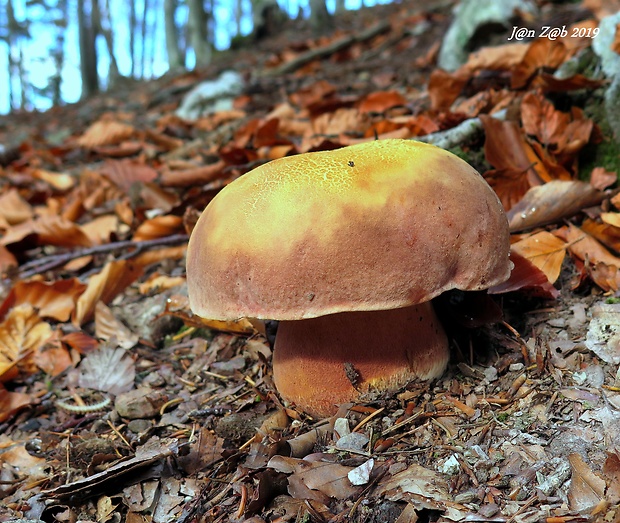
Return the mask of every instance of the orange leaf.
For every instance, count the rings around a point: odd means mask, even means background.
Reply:
[[[397,91],[392,90],[390,91],[380,91],[371,93],[362,100],[359,106],[359,111],[362,113],[368,113],[372,112],[377,113],[382,113],[394,107],[407,105],[407,99]]]
[[[533,76],[544,68],[555,70],[560,65],[564,62],[568,55],[567,49],[563,43],[546,38],[539,38],[531,43],[521,63],[514,67],[511,82],[511,88],[516,89],[524,87]]]
[[[80,325],[92,318],[98,301],[102,301],[107,304],[116,296],[137,279],[143,272],[142,266],[133,262],[125,260],[120,260],[107,263],[100,273],[92,276],[89,280],[86,289],[82,295],[78,298],[76,308],[72,316],[72,320],[75,325]]]
[[[49,324],[40,320],[33,307],[27,303],[11,309],[5,320],[0,325],[0,381],[7,381],[14,378],[20,370],[27,373],[31,373],[35,371],[32,361],[32,353],[40,349],[53,333]]]
[[[65,173],[56,173],[41,169],[36,169],[32,171],[32,176],[47,183],[52,187],[60,191],[66,191],[74,187],[76,181],[74,177]]]
[[[0,307],[0,318],[4,317],[8,310],[16,306],[27,304],[31,305],[37,309],[41,317],[48,317],[63,322],[68,320],[75,307],[77,298],[87,287],[78,280],[74,278],[66,280],[60,280],[55,282],[29,281],[18,281],[11,290]]]
[[[449,110],[450,107],[460,94],[467,83],[469,76],[459,72],[452,74],[440,69],[434,69],[430,76],[428,87],[432,110],[444,111]]]
[[[31,235],[35,236],[38,245],[53,245],[63,247],[88,247],[93,244],[88,237],[78,225],[60,216],[52,215],[26,221],[9,229],[5,235],[0,241],[1,245],[8,245],[16,243]]]
[[[92,148],[100,146],[111,145],[115,145],[128,138],[133,135],[134,129],[132,126],[112,120],[101,120],[92,124],[77,141],[78,145],[88,148]]]
[[[590,184],[594,187],[599,190],[603,190],[609,187],[618,181],[618,177],[616,172],[607,171],[604,167],[595,167],[592,171],[590,177]],[[613,204],[613,198],[612,201]]]
[[[21,223],[33,218],[34,214],[32,207],[24,200],[16,189],[12,188],[0,195],[0,214],[9,224],[13,225]]]
[[[32,399],[30,395],[24,393],[12,392],[7,391],[1,384],[0,387],[0,423],[5,421],[20,409],[32,403]]]
[[[559,276],[564,258],[566,253],[566,243],[559,238],[546,231],[541,231],[512,244],[511,249],[529,260],[545,274],[550,283],[554,283]]]
[[[137,229],[133,236],[134,241],[140,241],[163,237],[178,233],[183,232],[183,222],[182,217],[171,215],[165,215],[163,216],[158,216],[142,223]]]
[[[149,166],[143,163],[128,159],[118,160],[113,160],[107,159],[100,171],[101,173],[119,188],[128,193],[131,187],[135,183],[152,182],[157,178],[158,174],[156,170]]]
[[[166,168],[161,175],[161,185],[165,187],[183,187],[193,185],[198,185],[210,182],[224,176],[225,161],[220,160],[208,165],[187,169],[171,170]],[[238,163],[245,163],[244,161]]]

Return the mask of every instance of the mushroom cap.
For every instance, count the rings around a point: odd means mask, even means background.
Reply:
[[[507,280],[510,272],[508,223],[500,200],[478,172],[460,158],[436,146],[414,141],[392,139],[367,142],[331,151],[307,153],[275,160],[250,171],[221,190],[203,212],[191,235],[187,255],[187,281],[191,309],[199,316],[224,320],[252,317],[262,319],[296,320],[347,311],[389,310],[425,302],[449,289],[481,290]]]

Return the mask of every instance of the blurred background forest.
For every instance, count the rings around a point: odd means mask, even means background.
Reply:
[[[124,79],[151,79],[169,72],[208,66],[214,54],[231,47],[249,45],[266,34],[277,32],[279,25],[289,18],[306,17],[317,32],[330,28],[330,19],[335,12],[383,2],[373,0],[56,0],[0,0],[0,114],[23,110],[43,110],[55,105],[73,102],[113,86]]]

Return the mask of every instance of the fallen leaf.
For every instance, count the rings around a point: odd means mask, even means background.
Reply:
[[[23,304],[10,310],[5,319],[0,325],[0,381],[7,381],[15,377],[21,371],[28,374],[34,372],[35,368],[32,359],[33,352],[39,350],[52,335],[52,329],[48,323],[41,321],[34,308],[29,304]]]
[[[76,182],[76,178],[69,174],[52,172],[44,169],[34,169],[31,173],[33,177],[48,183],[50,186],[59,191],[67,191],[75,186]]]
[[[77,299],[86,288],[78,279],[73,278],[54,282],[32,281],[18,281],[11,290],[0,307],[0,318],[3,318],[12,307],[28,304],[36,308],[40,316],[52,318],[62,322],[68,321],[75,307]]]
[[[391,90],[389,91],[376,91],[369,94],[364,98],[361,101],[358,108],[361,113],[383,113],[389,109],[398,106],[405,106],[408,102],[406,98],[397,91]]]
[[[546,231],[540,231],[540,232],[530,235],[511,245],[511,249],[530,261],[544,273],[550,283],[554,283],[559,277],[563,261],[566,254],[566,243],[556,236]]]
[[[167,215],[159,216],[143,222],[136,230],[133,236],[133,240],[138,241],[142,241],[169,236],[174,234],[183,232],[183,220],[181,216]]]
[[[501,294],[509,292],[524,291],[536,296],[548,299],[557,299],[561,293],[550,283],[546,275],[539,268],[526,258],[511,249],[510,256],[513,266],[509,279],[504,282],[492,287],[488,291],[489,294]]]
[[[0,214],[9,224],[13,225],[21,223],[31,219],[34,217],[34,212],[32,207],[27,201],[23,199],[19,192],[14,188],[12,188],[0,195]]]
[[[43,218],[36,218],[21,223],[9,229],[1,240],[1,244],[6,246],[17,243],[31,235],[35,237],[37,244],[42,245],[52,245],[62,247],[88,247],[92,245],[91,241],[81,228],[80,226],[60,216],[51,215]]]
[[[33,401],[30,395],[23,393],[7,391],[2,384],[2,377],[0,374],[0,423],[4,422],[22,408],[30,405]],[[2,462],[7,459],[3,456]]]
[[[145,281],[139,285],[139,292],[146,295],[163,291],[185,284],[186,280],[183,276],[176,276],[174,277],[162,274],[154,273]]]
[[[78,145],[87,148],[91,148],[108,145],[115,145],[132,136],[134,132],[134,128],[130,125],[112,120],[101,120],[92,124],[77,141]]]
[[[571,479],[568,491],[568,498],[570,509],[578,513],[584,513],[596,506],[605,495],[605,481],[592,471],[582,458],[580,454],[572,453],[568,457],[572,472]]]
[[[616,172],[608,171],[602,167],[595,167],[592,171],[590,175],[590,184],[595,188],[599,190],[604,190],[606,189],[618,181],[618,177]]]
[[[108,303],[141,275],[143,270],[141,265],[128,260],[119,260],[110,262],[104,266],[100,273],[90,277],[85,291],[79,298],[72,319],[73,323],[78,326],[91,319],[93,315],[98,302]]]
[[[107,178],[119,188],[128,193],[133,184],[137,184],[149,182],[153,182],[158,176],[158,172],[153,168],[143,163],[128,159],[118,160],[113,160],[107,159],[100,169],[101,174]]]
[[[101,301],[96,303],[95,312],[95,334],[97,338],[114,343],[124,349],[129,349],[133,347],[138,343],[139,337],[131,331],[128,327],[115,317],[111,309]]]
[[[135,375],[135,364],[125,349],[117,348],[113,348],[104,346],[99,349],[87,355],[80,364],[78,382],[80,387],[105,392],[116,396],[124,392],[131,391],[134,387]]]
[[[512,69],[511,89],[519,89],[525,86],[534,75],[545,68],[550,70],[554,70],[565,61],[568,56],[568,52],[565,45],[561,42],[552,40],[548,38],[538,38],[531,43],[521,62]]]
[[[511,231],[514,232],[556,222],[564,218],[571,217],[586,208],[599,204],[605,197],[605,193],[599,191],[586,182],[576,181],[564,181],[556,180],[537,187],[532,187],[518,203],[507,212]]]

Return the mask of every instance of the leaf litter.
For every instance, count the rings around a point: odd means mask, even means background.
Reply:
[[[0,192],[0,266],[5,273],[0,292],[0,517],[63,521],[349,521],[611,522],[619,520],[620,321],[616,303],[620,282],[620,210],[613,164],[599,160],[583,170],[599,146],[614,141],[592,104],[602,104],[605,80],[585,73],[555,74],[592,45],[589,38],[539,39],[513,44],[486,42],[454,73],[435,68],[438,49],[452,14],[442,2],[421,7],[404,3],[362,10],[339,21],[341,29],[332,36],[316,38],[297,20],[282,35],[237,52],[237,67],[257,72],[230,108],[186,120],[172,113],[182,102],[179,88],[219,74],[227,65],[217,61],[207,70],[145,83],[139,92],[118,92],[113,108],[107,95],[84,102],[85,111],[71,106],[39,115],[11,115],[0,127],[0,137],[14,148],[0,159],[4,183]],[[270,368],[272,325],[247,321],[216,322],[193,317],[187,304],[183,260],[187,238],[200,212],[221,188],[254,167],[275,158],[393,136],[431,140],[441,137],[482,172],[509,212],[514,269],[511,280],[492,290],[505,315],[495,326],[476,320],[490,314],[488,300],[472,300],[465,315],[456,295],[448,298],[454,361],[445,375],[431,384],[413,383],[392,397],[379,397],[358,405],[343,405],[333,418],[317,421],[282,403],[274,389]],[[605,7],[586,0],[578,27],[596,28]],[[570,7],[549,4],[545,16],[566,16]]]

